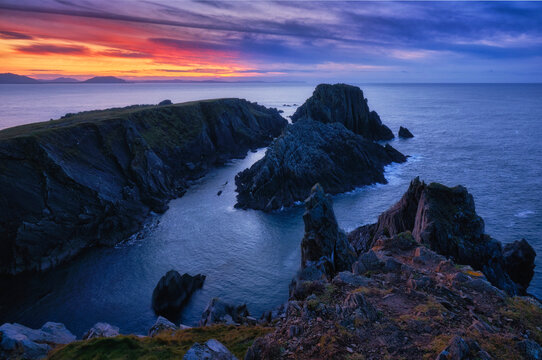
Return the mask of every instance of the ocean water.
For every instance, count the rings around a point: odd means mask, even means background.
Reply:
[[[265,155],[263,149],[214,170],[200,180],[181,198],[172,201],[168,211],[156,219],[159,223],[147,231],[143,237],[112,248],[91,249],[67,264],[47,273],[21,277],[3,284],[0,296],[0,322],[17,322],[37,328],[47,321],[62,322],[79,336],[96,322],[103,321],[119,326],[122,332],[144,334],[156,319],[151,308],[151,294],[160,277],[170,269],[208,275],[204,287],[194,294],[182,314],[181,322],[190,325],[196,324],[208,301],[215,296],[234,302],[245,302],[255,317],[287,300],[289,283],[300,264],[300,243],[303,233],[302,206],[267,214],[258,211],[234,209],[235,197],[234,175]],[[378,215],[399,199],[416,175],[427,182],[438,181],[450,186],[462,184],[474,195],[478,214],[485,219],[487,233],[504,243],[526,238],[538,252],[536,273],[529,291],[542,298],[542,85],[498,84],[423,84],[411,85],[357,84],[363,89],[370,106],[396,134],[400,124],[410,129],[416,138],[390,141],[393,146],[410,157],[405,164],[387,166],[386,173],[387,183],[365,187],[334,197],[334,208],[340,224],[345,231],[375,221]],[[166,98],[176,102],[217,97],[239,97],[284,110],[284,116],[291,115],[311,94],[315,86],[307,84],[116,84],[108,85],[52,84],[48,85],[0,85],[0,128],[59,117],[65,113],[137,103],[156,103]]]

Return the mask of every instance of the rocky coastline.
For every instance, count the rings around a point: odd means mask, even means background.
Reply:
[[[112,245],[124,240],[139,230],[147,217],[153,212],[159,213],[166,210],[168,200],[183,195],[192,179],[200,177],[216,164],[244,156],[250,150],[268,145],[286,127],[286,122],[277,111],[240,99],[219,99],[177,104],[165,104],[156,106],[135,106],[67,115],[59,120],[22,126],[0,131],[0,269],[0,274],[15,274],[26,271],[46,270],[73,257],[84,248],[100,245]]]

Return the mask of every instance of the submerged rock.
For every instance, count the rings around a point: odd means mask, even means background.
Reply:
[[[350,238],[359,249],[371,248],[375,241],[383,237],[392,237],[405,232],[411,232],[413,237],[418,243],[425,244],[438,253],[451,258],[457,263],[471,265],[474,269],[482,271],[492,284],[512,295],[525,293],[531,278],[535,254],[531,246],[525,241],[510,244],[503,253],[502,244],[485,234],[483,219],[476,214],[473,196],[464,187],[458,186],[451,188],[435,183],[427,185],[416,178],[412,182],[400,201],[379,216],[377,223],[354,231]]]
[[[202,287],[206,276],[200,274],[193,276],[186,274],[180,275],[180,273],[174,270],[170,270],[160,279],[152,294],[152,306],[156,314],[165,316],[167,318],[174,319],[178,316],[184,305],[189,299],[193,292]]]
[[[286,129],[282,136],[276,139],[267,151],[265,157],[237,175],[235,179],[238,194],[236,207],[257,209],[267,211],[291,205],[307,198],[313,185],[318,181],[330,195],[352,190],[356,187],[376,183],[386,183],[383,167],[393,162],[404,162],[407,158],[388,144],[384,147],[355,134],[339,123],[326,124],[309,120],[300,120]]]
[[[204,344],[195,343],[188,351],[184,356],[182,360],[237,360],[237,358],[221,343],[214,339],[210,339]]]
[[[108,323],[98,322],[82,336],[84,340],[89,339],[103,337],[114,337],[119,335],[119,328]]]
[[[398,134],[399,138],[413,138],[414,136],[407,128],[400,126],[400,128]]]
[[[45,358],[48,352],[56,345],[63,344],[67,344],[76,340],[76,337],[61,323],[48,322],[39,329],[32,329],[16,323],[6,323],[0,326],[0,358],[5,359],[40,359]]]
[[[292,117],[292,122],[296,122],[304,119],[309,119],[324,123],[330,123],[339,122],[355,133],[361,135],[367,139],[374,140],[389,140],[395,137],[387,126],[383,125],[378,114],[374,111],[370,111],[362,90],[358,87],[344,84],[337,84],[333,85],[325,84],[320,84],[315,89],[312,96],[300,107],[296,111]]]
[[[244,324],[250,321],[246,318],[250,316],[246,304],[240,305],[236,305],[224,302],[218,298],[212,298],[209,302],[206,308],[202,314],[202,317],[200,321],[200,326],[206,326],[219,323],[230,324]]]
[[[268,145],[274,137],[279,135],[288,122],[277,111],[240,99],[220,99],[159,106],[137,106],[79,113],[58,120],[21,126],[0,131],[0,241],[0,273],[16,274],[25,271],[49,269],[74,256],[83,249],[98,245],[112,245],[124,240],[141,229],[149,213],[166,211],[168,200],[184,194],[191,179],[202,176],[213,166],[229,159],[244,156],[249,150]]]

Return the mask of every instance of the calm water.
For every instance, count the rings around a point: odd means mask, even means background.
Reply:
[[[234,302],[245,302],[255,316],[287,300],[288,285],[299,265],[303,227],[300,207],[269,214],[235,209],[234,175],[264,155],[264,150],[213,171],[191,188],[185,196],[170,203],[170,209],[159,218],[159,223],[145,238],[112,249],[92,249],[69,264],[48,273],[16,280],[16,284],[5,285],[0,296],[0,323],[13,320],[35,328],[50,320],[62,322],[78,335],[100,320],[120,326],[122,332],[145,333],[156,319],[150,307],[152,290],[161,276],[172,268],[182,272],[207,274],[207,279],[202,290],[195,293],[182,315],[182,323],[195,324],[209,299],[215,295]],[[399,125],[407,126],[415,135],[415,139],[391,141],[392,145],[404,153],[412,156],[406,164],[388,166],[386,175],[390,184],[372,186],[335,197],[335,210],[341,226],[346,230],[375,221],[378,215],[399,199],[413,177],[419,176],[426,181],[438,181],[449,185],[464,184],[474,196],[478,212],[485,220],[487,233],[505,243],[525,237],[542,254],[542,89],[542,85],[360,85],[373,108],[396,134]],[[284,110],[288,116],[296,109],[282,105],[301,104],[312,93],[313,85],[257,84],[156,84],[56,85],[0,85],[0,128],[57,117],[68,112],[140,103],[154,103],[167,98],[176,102],[215,97],[242,97]],[[542,255],[537,258],[537,270],[529,291],[542,298]]]

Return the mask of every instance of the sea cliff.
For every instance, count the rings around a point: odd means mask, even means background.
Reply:
[[[249,150],[268,145],[286,127],[286,122],[277,111],[240,99],[219,99],[161,106],[135,106],[67,115],[59,120],[11,128],[0,132],[0,273],[13,274],[31,270],[46,270],[72,257],[86,247],[116,244],[138,231],[151,212],[164,212],[169,200],[183,194],[192,179],[200,177],[213,166],[232,158],[243,157]]]

